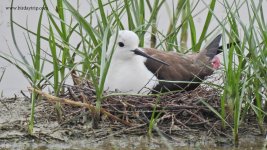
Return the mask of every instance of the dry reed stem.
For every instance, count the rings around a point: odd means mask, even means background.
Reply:
[[[90,104],[79,102],[74,101],[70,99],[55,97],[57,96],[53,96],[49,94],[39,90],[31,87],[28,87],[28,90],[32,92],[35,92],[41,95],[46,98],[50,102],[59,102],[74,106],[82,107],[86,107],[87,108],[93,112],[96,112],[96,110],[95,106],[94,106]],[[113,120],[115,120],[123,124],[128,126],[132,126],[133,125],[129,122],[121,119],[113,115],[107,111],[103,108],[100,108],[100,113],[101,113],[107,116]]]

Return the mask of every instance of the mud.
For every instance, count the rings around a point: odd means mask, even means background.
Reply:
[[[37,102],[35,120],[34,134],[29,136],[27,127],[29,119],[31,102],[26,98],[13,98],[9,99],[5,98],[0,100],[0,148],[9,149],[130,149],[181,149],[251,149],[267,149],[266,144],[266,140],[264,136],[260,134],[256,124],[243,125],[240,129],[240,145],[236,148],[232,143],[231,130],[222,131],[226,134],[212,134],[211,132],[199,129],[176,129],[176,134],[162,135],[161,132],[153,134],[154,136],[148,138],[147,133],[147,125],[140,125],[136,131],[138,133],[128,132],[131,127],[113,127],[119,125],[106,123],[98,129],[93,129],[91,120],[85,117],[89,112],[82,108],[72,111],[78,115],[66,114],[66,116],[76,116],[65,120],[58,120],[56,116],[55,105],[42,100]]]

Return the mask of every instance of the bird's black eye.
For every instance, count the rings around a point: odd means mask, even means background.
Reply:
[[[124,47],[124,43],[123,42],[119,42],[118,44],[120,47]]]

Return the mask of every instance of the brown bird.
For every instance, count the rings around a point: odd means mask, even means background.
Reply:
[[[192,54],[181,54],[174,52],[166,52],[151,48],[142,48],[138,47],[139,43],[139,38],[134,32],[126,30],[120,31],[117,36],[112,36],[109,42],[109,48],[107,54],[109,58],[114,50],[110,66],[108,71],[104,87],[108,91],[113,91],[117,90],[128,93],[139,93],[144,94],[179,90],[186,91],[195,89],[205,77],[211,75],[220,65],[220,60],[216,55],[221,52],[219,45],[221,38],[221,34],[216,37],[209,45],[198,53]]]
[[[150,48],[143,48],[144,52],[151,56],[151,57],[156,58],[168,64],[169,65],[164,65],[159,62],[153,61],[152,59],[148,59],[145,63],[147,67],[159,80],[178,81],[188,81],[193,83],[183,82],[185,83],[174,83],[163,81],[159,81],[159,84],[152,90],[155,91],[162,92],[178,90],[184,90],[188,91],[190,90],[194,90],[206,76],[210,76],[214,70],[218,69],[220,65],[220,60],[216,55],[220,53],[219,49],[219,45],[221,38],[221,33],[205,48],[198,53],[192,54],[181,54],[173,52],[165,52]]]

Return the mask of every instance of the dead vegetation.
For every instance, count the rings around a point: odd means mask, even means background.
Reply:
[[[86,144],[95,143],[104,139],[118,137],[123,138],[124,136],[131,137],[148,135],[152,118],[154,119],[154,127],[151,134],[157,137],[164,137],[178,144],[182,140],[192,142],[201,141],[204,136],[205,140],[215,140],[216,143],[230,144],[232,131],[228,125],[226,129],[222,129],[220,118],[213,113],[202,101],[204,101],[214,108],[216,111],[220,112],[220,91],[210,88],[206,88],[202,86],[193,91],[180,93],[181,92],[168,93],[160,95],[139,96],[127,95],[118,95],[106,96],[101,103],[100,117],[98,118],[96,114],[96,99],[94,89],[89,82],[84,82],[83,84],[72,86],[65,85],[66,89],[65,93],[57,97],[42,91],[36,90],[39,95],[41,100],[36,103],[34,134],[29,136],[27,129],[30,113],[30,100],[20,100],[16,99],[6,101],[1,99],[1,105],[6,106],[1,110],[2,122],[0,128],[2,135],[0,141],[5,142],[27,141],[32,139],[48,143],[54,143],[70,141],[87,140]],[[240,135],[259,135],[257,123],[255,116],[247,115],[248,117],[244,119],[240,128]],[[60,102],[60,112],[56,107],[56,102]],[[231,122],[231,116],[229,115],[227,122]],[[2,118],[10,115],[10,118]]]
[[[89,122],[93,124],[92,128],[102,129],[104,133],[111,130],[118,135],[122,133],[139,135],[143,135],[147,133],[152,115],[154,111],[154,117],[155,123],[154,127],[155,134],[159,134],[167,136],[174,135],[179,135],[189,131],[193,132],[196,131],[207,131],[209,134],[224,135],[228,136],[220,130],[221,126],[221,120],[208,108],[200,101],[205,101],[219,112],[220,106],[220,95],[218,90],[208,88],[200,87],[193,91],[187,92],[175,92],[158,95],[141,96],[131,95],[116,95],[108,96],[101,102],[100,118],[97,118],[95,105],[96,99],[94,89],[88,81],[82,84],[73,86],[66,86],[66,92],[58,97],[53,96],[38,90],[35,91],[42,95],[44,99],[48,100],[50,102],[61,102],[62,106],[62,115],[57,115],[60,113],[54,113],[54,115],[49,117],[59,121],[60,119],[61,125],[64,125],[75,122],[75,124],[85,124]]]

